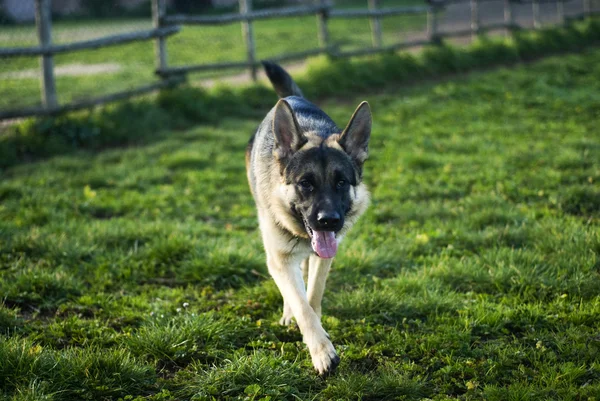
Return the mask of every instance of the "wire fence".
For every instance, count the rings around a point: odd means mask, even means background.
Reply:
[[[413,0],[353,0],[334,4],[326,0],[296,1],[277,8],[264,8],[260,1],[237,0],[238,8],[222,12],[181,13],[173,9],[175,0],[143,0],[115,0],[144,13],[141,17],[123,11],[126,17],[91,18],[82,14],[82,1],[71,0],[0,0],[0,119],[61,113],[140,95],[184,81],[188,75],[205,82],[213,77],[249,71],[250,78],[256,79],[260,59],[292,61],[323,53],[335,57],[346,57],[425,45],[443,38],[462,37],[467,41],[478,34],[492,30],[508,33],[512,28],[536,28],[563,23],[569,19],[595,14],[600,7],[600,0],[432,0],[426,4]],[[5,24],[6,16],[36,23]]]

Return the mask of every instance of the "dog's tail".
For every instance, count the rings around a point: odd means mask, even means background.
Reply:
[[[290,96],[296,96],[303,97],[302,91],[300,89],[289,74],[280,66],[274,62],[262,61],[265,71],[277,94],[281,99]]]

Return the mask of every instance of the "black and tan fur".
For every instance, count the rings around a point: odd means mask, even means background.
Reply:
[[[362,180],[362,168],[368,154],[368,144],[371,128],[371,114],[367,102],[360,103],[344,130],[340,130],[323,111],[303,98],[301,91],[289,75],[277,64],[265,62],[265,70],[277,93],[281,98],[274,108],[269,112],[249,142],[246,154],[246,164],[249,184],[257,206],[259,222],[267,258],[268,269],[284,298],[284,311],[280,323],[288,325],[295,318],[311,356],[314,367],[321,374],[332,372],[340,360],[327,334],[320,323],[322,298],[326,279],[338,244],[368,206],[369,194]],[[306,289],[302,272],[307,282]]]

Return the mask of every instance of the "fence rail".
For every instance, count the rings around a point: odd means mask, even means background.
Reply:
[[[132,42],[153,39],[159,37],[166,37],[178,33],[182,28],[178,26],[171,26],[162,28],[116,35],[107,36],[102,38],[57,45],[52,45],[44,47],[29,47],[7,48],[0,48],[0,58],[30,56],[51,55],[93,49],[124,44]]]
[[[205,64],[171,67],[156,71],[158,75],[163,76],[181,75],[193,72],[198,72],[216,70],[260,67],[261,63],[257,60],[252,61],[226,62]],[[341,54],[337,52],[335,48],[329,48],[325,49],[317,48],[304,51],[291,53],[285,53],[268,59],[271,61],[278,62],[301,60],[311,56],[315,56],[320,54],[327,53],[334,55]]]
[[[164,80],[145,85],[140,86],[130,90],[118,92],[60,106],[48,107],[31,107],[20,109],[0,111],[0,120],[18,118],[26,116],[47,116],[84,109],[112,102],[122,100],[152,92],[163,88],[172,87],[184,81],[186,77],[180,76],[175,76]]]
[[[562,23],[569,19],[587,17],[598,14],[591,6],[591,0],[503,0],[503,22],[482,25],[480,18],[480,3],[499,0],[429,0],[427,6],[399,7],[379,7],[379,0],[366,0],[369,8],[352,10],[336,9],[329,0],[315,0],[313,5],[302,5],[266,10],[252,11],[252,0],[239,0],[240,12],[214,16],[182,15],[167,15],[165,0],[152,0],[152,11],[153,29],[108,36],[96,39],[57,45],[52,45],[52,25],[50,7],[50,0],[35,0],[36,18],[39,46],[29,47],[0,48],[0,59],[12,57],[40,57],[42,106],[0,111],[0,120],[19,117],[51,115],[90,107],[135,96],[178,84],[185,81],[187,73],[202,71],[230,69],[249,69],[252,79],[256,79],[260,62],[256,58],[253,21],[271,19],[314,15],[317,20],[319,47],[303,51],[281,54],[269,59],[277,62],[297,60],[320,54],[327,54],[333,57],[348,57],[386,52],[438,43],[443,37],[472,36],[491,30],[503,29],[507,32],[519,28],[513,10],[513,4],[532,4],[532,21],[535,29],[540,26],[540,3],[555,3],[558,22]],[[147,85],[82,101],[59,105],[56,92],[53,56],[58,54],[106,47],[147,40],[155,40],[155,72],[160,80]],[[241,23],[243,36],[246,46],[246,61],[173,66],[168,65],[166,37],[179,33],[182,25],[221,25]],[[372,46],[342,52],[329,38],[328,21],[333,18],[341,19],[368,18],[371,26]],[[427,38],[416,39],[383,46],[381,19],[392,16],[427,14]],[[439,13],[453,3],[470,3],[470,28],[451,31],[439,31]],[[581,1],[583,11],[575,15],[565,16],[563,3]]]

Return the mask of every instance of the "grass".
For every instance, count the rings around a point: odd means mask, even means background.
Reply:
[[[54,59],[57,68],[78,64],[92,64],[117,63],[118,71],[100,74],[75,76],[71,75],[58,75],[56,81],[59,102],[66,102],[113,92],[155,81],[154,68],[154,44],[151,40],[101,49],[58,55]],[[246,51],[239,24],[214,27],[185,26],[180,33],[168,38],[167,43],[170,66],[245,60]],[[318,48],[317,24],[314,16],[258,21],[254,24],[257,58],[263,59],[286,53]],[[40,99],[38,74],[27,78],[14,76],[24,70],[31,70],[35,75],[39,69],[39,59],[27,57],[4,59],[0,71],[0,91],[4,94],[0,100],[0,109],[14,108],[20,106],[38,104]],[[151,18],[141,19],[62,21],[55,22],[53,35],[55,43],[63,43],[152,28]],[[372,45],[368,19],[348,20],[332,19],[329,24],[331,42],[344,50]],[[408,31],[423,30],[426,23],[425,15],[412,16],[396,16],[384,19],[382,26],[385,44],[397,43]],[[32,46],[36,44],[35,26],[3,26],[0,35],[0,47]],[[423,4],[418,1],[404,0],[382,2],[384,6],[403,4]],[[216,73],[195,75],[204,78]],[[357,6],[356,1],[349,6]],[[360,5],[366,7],[366,1]],[[224,71],[229,73],[238,71]]]
[[[378,93],[322,101],[321,106],[342,126],[360,100],[368,99],[374,114],[374,128],[365,177],[374,197],[371,208],[341,246],[325,294],[323,322],[342,358],[338,373],[324,380],[314,375],[298,329],[278,326],[282,298],[267,273],[252,201],[245,179],[243,154],[246,141],[261,118],[243,113],[217,122],[152,134],[151,139],[131,147],[72,150],[69,154],[5,167],[0,184],[0,400],[130,399],[159,400],[192,399],[433,400],[594,400],[600,393],[600,257],[600,143],[597,132],[600,79],[600,50],[590,51],[408,87],[390,87]],[[136,120],[132,123],[149,128],[154,122]],[[272,93],[264,101],[276,102]]]

